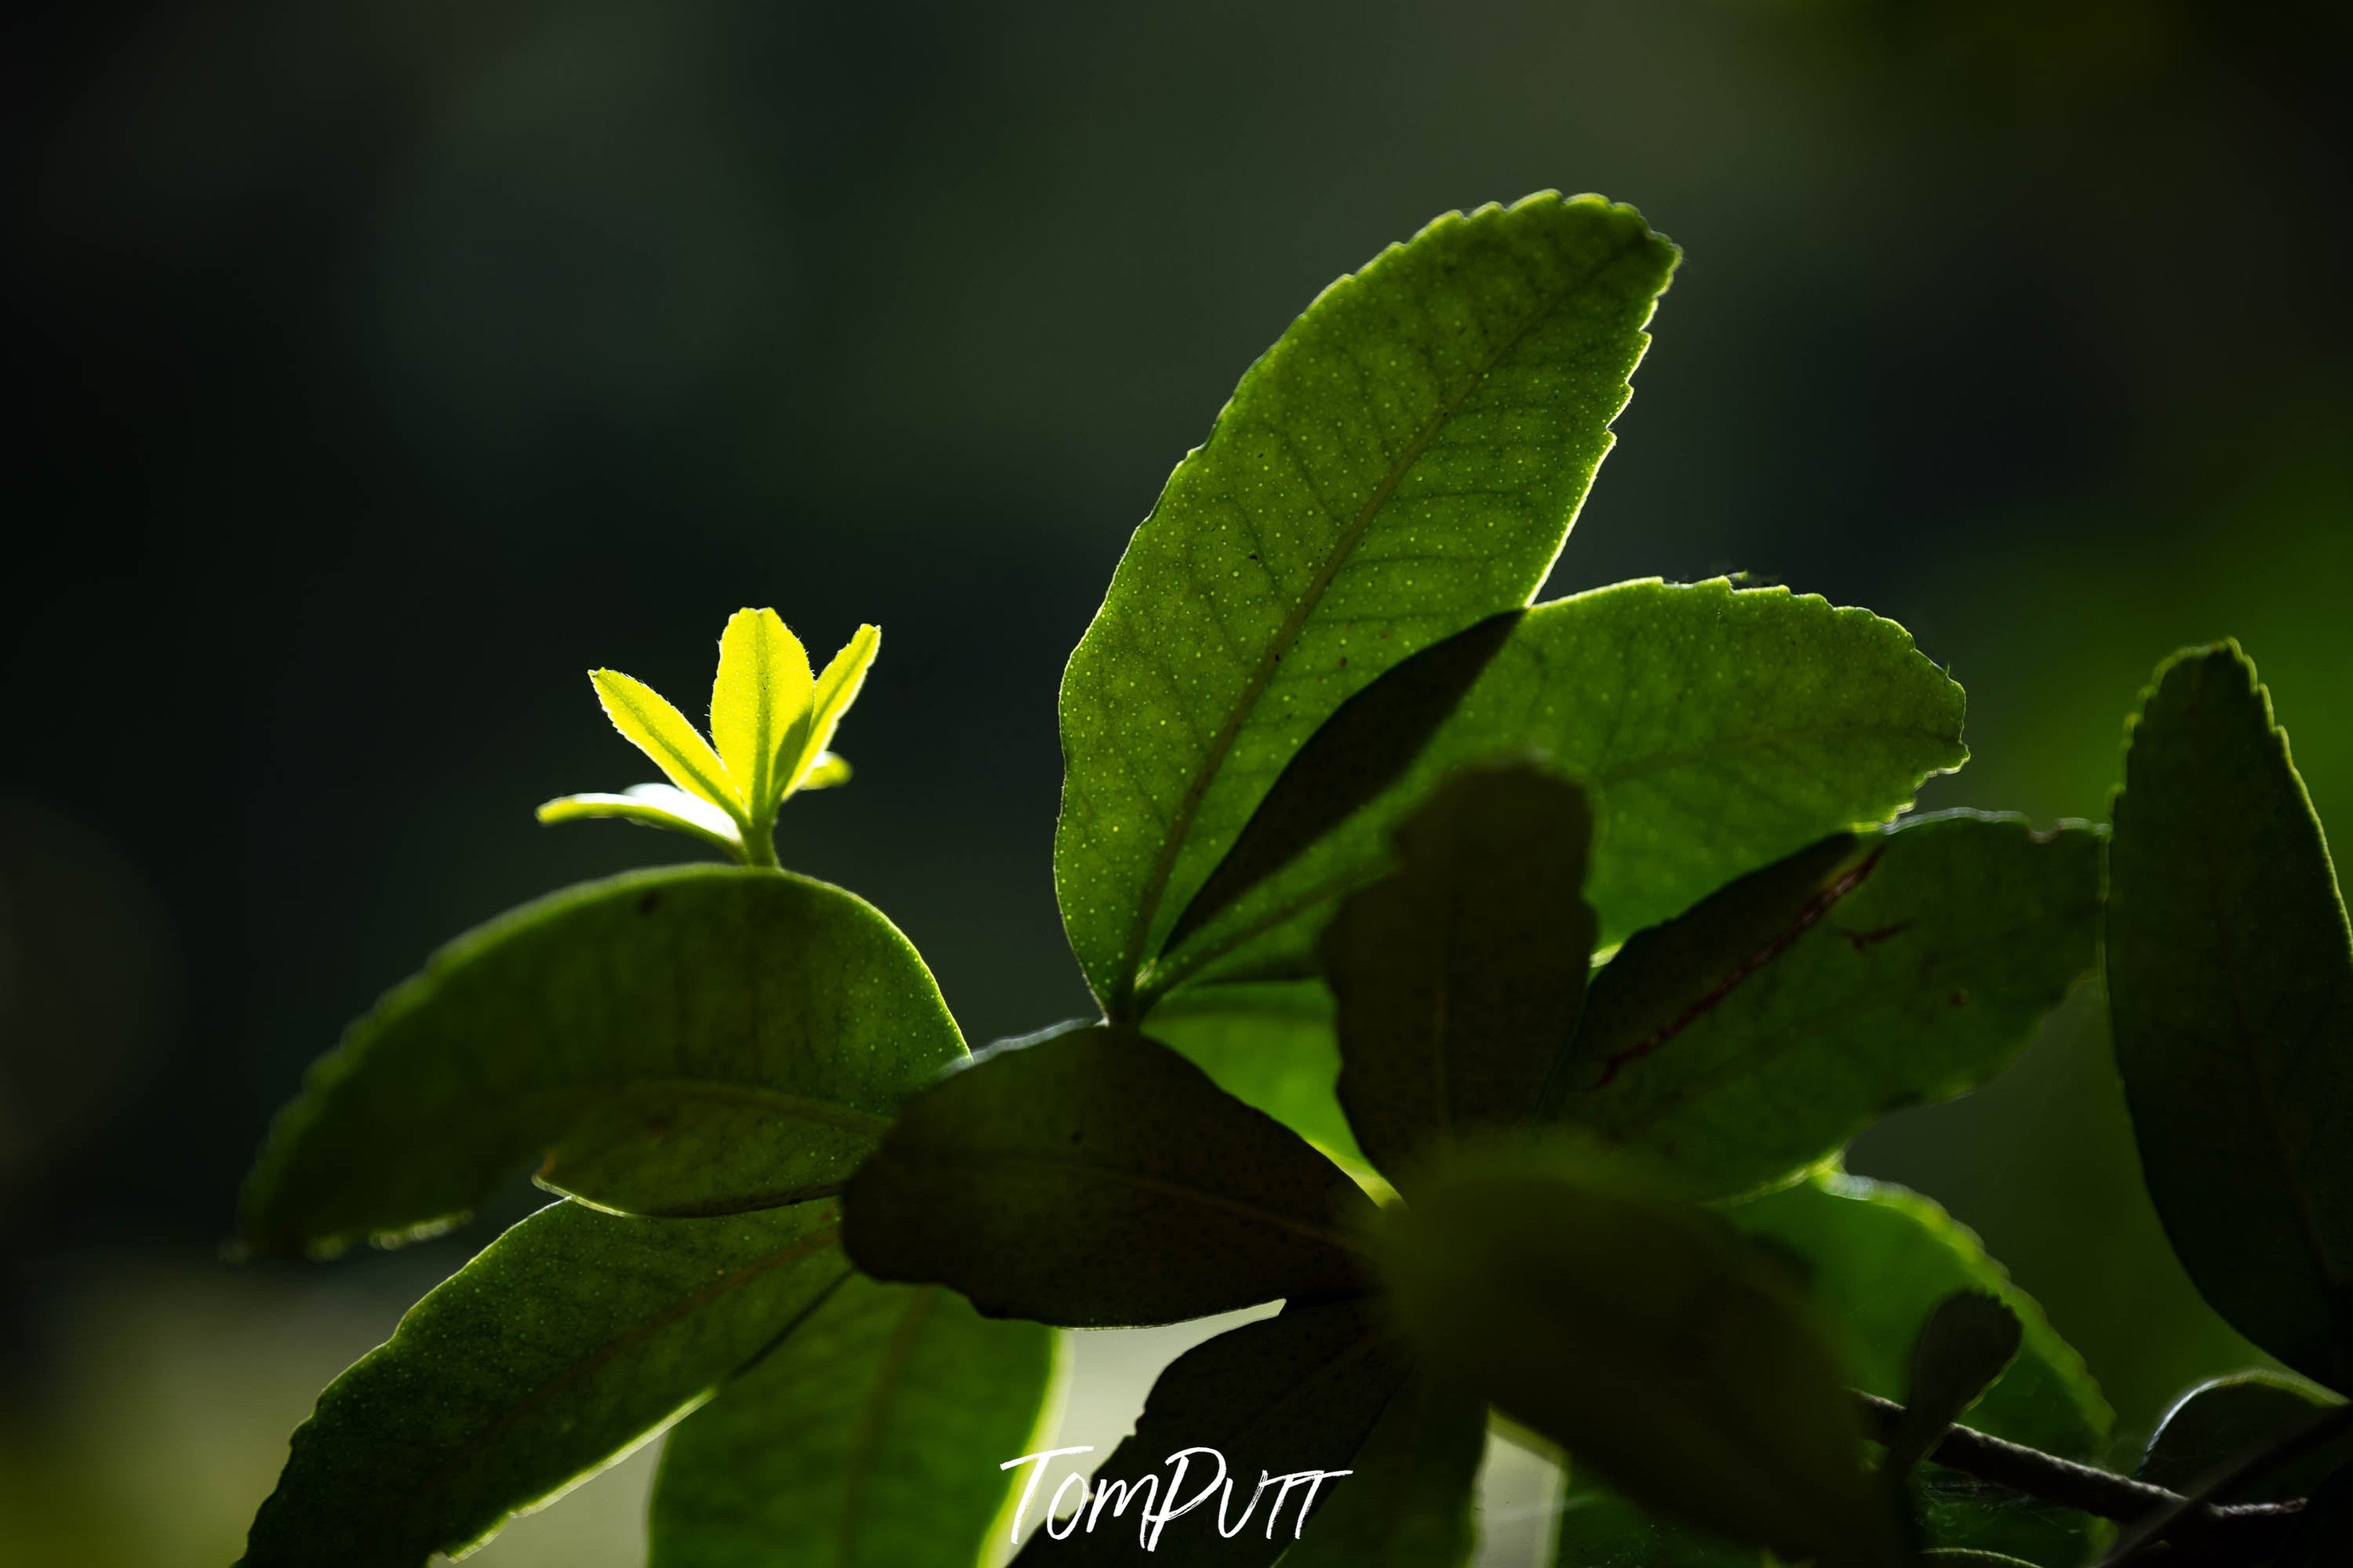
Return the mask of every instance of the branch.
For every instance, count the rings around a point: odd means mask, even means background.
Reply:
[[[1957,1425],[1948,1429],[1929,1456],[1933,1463],[2051,1502],[2126,1524],[2152,1523],[2172,1549],[2161,1559],[2170,1563],[2259,1561],[2285,1543],[2304,1507],[2303,1500],[2220,1506],[2198,1503],[2166,1489],[2072,1461]],[[1859,1391],[1854,1395],[1864,1420],[1866,1435],[1883,1443],[1904,1415],[1902,1405]]]

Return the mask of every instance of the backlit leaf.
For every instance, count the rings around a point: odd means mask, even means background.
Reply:
[[[839,888],[786,873],[704,867],[641,872],[582,885],[519,909],[454,942],[353,1026],[279,1118],[245,1193],[240,1234],[259,1252],[330,1251],[360,1240],[397,1240],[460,1218],[521,1168],[546,1160],[548,1182],[610,1208],[702,1215],[837,1191],[910,1089],[963,1054],[962,1038],[915,951],[879,911]]]
[[[862,624],[816,679],[811,704],[806,721],[789,736],[785,790],[828,787],[845,781],[849,775],[848,764],[827,750],[844,715],[859,695],[880,647],[879,627]],[[812,779],[817,771],[825,776]]]
[[[613,669],[591,670],[591,680],[603,708],[618,731],[649,757],[676,786],[721,808],[741,823],[746,811],[742,784],[733,777],[713,747],[671,703],[640,681]]]
[[[294,1435],[287,1467],[251,1529],[243,1568],[417,1568],[432,1552],[459,1552],[493,1532],[509,1515],[543,1502],[623,1455],[701,1400],[847,1278],[832,1204],[710,1220],[664,1221],[616,1217],[560,1202],[511,1229],[407,1314],[390,1341],[353,1365],[322,1394],[316,1412]]]
[[[791,779],[783,752],[788,732],[807,729],[812,702],[813,679],[805,648],[773,609],[743,609],[731,618],[723,631],[711,704],[712,739],[754,825],[768,822]]]
[[[2233,1327],[2285,1363],[2335,1387],[2353,1373],[2353,941],[2321,829],[2252,665],[2233,644],[2183,652],[2161,668],[2131,735],[2124,793],[2116,800],[2107,925],[2107,975],[2116,1050],[2150,1194],[2176,1251],[2200,1292]]]
[[[1778,1180],[1837,1150],[1870,1121],[1900,1107],[1958,1095],[1999,1072],[2029,1043],[2041,1019],[2094,964],[2099,883],[2099,833],[2079,824],[2035,833],[2022,818],[1957,813],[1828,840],[1728,887],[1679,919],[1637,934],[1595,978],[1575,1047],[1555,1077],[1547,1099],[1556,1116],[1671,1164],[1721,1194]]]
[[[1485,1447],[1486,1409],[1482,1401],[1417,1376],[1396,1394],[1353,1461],[1354,1475],[1331,1484],[1327,1499],[1283,1563],[1283,1568],[1452,1568],[1468,1562],[1476,1543],[1473,1494]]]
[[[1372,1205],[1339,1169],[1280,1124],[1224,1094],[1197,1068],[1158,1041],[1103,1026],[998,1045],[914,1097],[846,1192],[847,1244],[859,1267],[880,1279],[951,1285],[988,1315],[1026,1317],[1067,1327],[1126,1326],[1180,1321],[1286,1297],[1299,1299],[1356,1289],[1363,1282],[1356,1234]]]
[[[645,826],[686,833],[726,852],[733,860],[743,860],[746,846],[740,826],[727,813],[695,795],[667,784],[643,784],[619,793],[586,793],[559,797],[537,808],[536,819],[544,824],[613,817]]]
[[[1783,1275],[1710,1213],[1522,1171],[1474,1172],[1429,1186],[1409,1207],[1388,1214],[1382,1269],[1412,1343],[1432,1370],[1482,1395],[1641,1503],[1725,1536],[1834,1568],[1885,1568],[1903,1560],[1893,1515],[1862,1463],[1862,1436],[1841,1372],[1814,1318]]]
[[[1397,833],[1398,870],[1349,898],[1320,942],[1322,963],[1335,997],[1342,1066],[1336,1090],[1359,1143],[1393,1183],[1416,1155],[1465,1133],[1528,1121],[1551,1066],[1567,1046],[1583,1001],[1595,926],[1581,893],[1592,823],[1577,786],[1538,768],[1474,769],[1448,781]]]
[[[1205,442],[1179,464],[1117,569],[1103,606],[1070,661],[1060,705],[1067,766],[1055,873],[1066,929],[1088,979],[1114,1017],[1131,1016],[1131,985],[1297,750],[1344,700],[1397,661],[1489,616],[1523,605],[1546,575],[1603,452],[1676,253],[1630,208],[1549,195],[1447,216],[1330,286],[1247,373]]]
[[[996,1461],[1021,1453],[1031,1440],[1054,1366],[1053,1332],[1032,1323],[983,1319],[954,1293],[935,1287],[885,1286],[853,1275],[794,1328],[782,1342],[677,1426],[667,1440],[650,1508],[649,1568],[972,1568],[1013,1484]]]
[[[1190,987],[1166,1000],[1146,1018],[1146,1031],[1199,1067],[1225,1091],[1272,1117],[1346,1165],[1370,1170],[1341,1109],[1335,1089],[1341,1063],[1334,1027],[1335,1002],[1322,981],[1310,980]]]
[[[1962,763],[1963,694],[1894,622],[1777,588],[1737,590],[1723,580],[1680,586],[1649,579],[1540,605],[1510,621],[1510,635],[1404,774],[1323,837],[1171,945],[1145,981],[1154,995],[1207,978],[1272,978],[1311,973],[1310,945],[1338,895],[1383,871],[1389,831],[1446,776],[1468,763],[1537,755],[1585,786],[1597,825],[1586,895],[1598,912],[1603,947],[1679,913],[1722,885],[1832,833],[1883,822],[1906,805],[1924,777]],[[1296,816],[1288,772],[1261,811]],[[1362,700],[1376,708],[1385,700],[1377,684]]]

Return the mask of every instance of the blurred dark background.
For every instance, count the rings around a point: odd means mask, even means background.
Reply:
[[[885,628],[881,660],[840,742],[859,778],[786,813],[786,863],[856,887],[909,931],[976,1042],[1079,1012],[1085,996],[1058,931],[1047,858],[1058,784],[1055,682],[1132,528],[1248,363],[1324,282],[1443,210],[1552,186],[1631,200],[1688,252],[1609,459],[1551,588],[1743,569],[1901,618],[1970,690],[1973,763],[1928,801],[2101,816],[2126,712],[2153,662],[2179,643],[2237,634],[2263,668],[2322,812],[2353,834],[2353,294],[2347,289],[2348,6],[1893,0],[872,5],[260,2],[19,11],[0,50],[14,379],[0,641],[0,1559],[53,1563],[225,1562],[317,1386],[485,1234],[328,1269],[232,1271],[212,1258],[265,1121],[346,1020],[459,929],[568,880],[676,856],[678,845],[613,824],[542,830],[533,804],[649,773],[597,714],[583,670],[610,663],[695,707],[727,612],[774,603],[823,658],[861,619]],[[1874,1131],[1852,1162],[1938,1194],[2040,1294],[2137,1430],[2186,1380],[2252,1359],[2181,1283],[2141,1198],[2094,1005],[2081,1004],[1994,1089]],[[623,1529],[596,1538],[533,1537],[546,1562],[634,1562]],[[484,1562],[538,1561],[521,1528]]]

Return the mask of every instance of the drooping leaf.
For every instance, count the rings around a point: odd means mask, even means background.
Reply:
[[[950,1290],[883,1285],[852,1275],[778,1345],[675,1428],[664,1450],[649,1512],[649,1568],[972,1568],[1013,1484],[996,1464],[1030,1443],[1052,1374],[1055,1335],[1035,1323],[983,1319]]]
[[[1408,1374],[1401,1351],[1370,1304],[1344,1301],[1300,1306],[1229,1331],[1187,1352],[1160,1374],[1132,1434],[1096,1467],[1079,1507],[1033,1535],[1016,1563],[1023,1568],[1136,1561],[1141,1549],[1173,1568],[1262,1568],[1298,1541],[1303,1517],[1319,1518],[1353,1478],[1283,1486],[1281,1478],[1348,1469]],[[1039,1483],[1026,1519],[1047,1517],[1066,1480]]]
[[[2253,667],[2233,643],[2181,653],[2161,668],[2131,735],[2125,789],[2115,804],[2107,929],[2107,977],[2116,1049],[2149,1191],[2175,1249],[2201,1294],[2240,1331],[2284,1363],[2332,1386],[2345,1387],[2353,1370],[2353,940],[2323,835]]]
[[[1341,1110],[1336,1089],[1340,1059],[1334,1026],[1335,1001],[1321,980],[1191,987],[1166,1000],[1146,1018],[1145,1030],[1198,1066],[1226,1092],[1276,1119],[1345,1165],[1370,1169]]]
[[[682,1215],[761,1205],[836,1190],[913,1087],[963,1054],[962,1039],[919,955],[879,911],[842,889],[790,874],[704,867],[641,872],[582,885],[522,908],[452,942],[350,1029],[343,1045],[313,1068],[301,1096],[281,1113],[245,1192],[241,1236],[261,1253],[326,1252],[362,1239],[398,1240],[461,1217],[521,1167],[544,1159],[547,1183],[615,1208]]]
[[[1709,1213],[1521,1171],[1473,1173],[1433,1184],[1387,1221],[1382,1269],[1412,1343],[1435,1373],[1458,1380],[1641,1504],[1726,1536],[1834,1568],[1901,1562],[1894,1516],[1862,1465],[1862,1434],[1834,1355],[1787,1278]]]
[[[2301,1379],[2257,1371],[2211,1380],[2191,1390],[2168,1411],[2147,1444],[2137,1472],[2138,1479],[2189,1496],[2230,1461],[2310,1419],[2316,1411],[2343,1402],[2329,1392]],[[2348,1456],[2341,1444],[2265,1478],[2258,1489],[2226,1500],[2234,1502],[2305,1497]]]
[[[730,815],[695,795],[667,784],[641,784],[618,793],[586,793],[558,797],[537,807],[536,819],[544,824],[593,819],[612,818],[685,833],[724,851],[731,858],[741,862],[745,858],[745,843],[741,827]]]
[[[1886,1440],[1883,1474],[1897,1480],[1906,1477],[2016,1356],[2021,1341],[2021,1322],[1997,1295],[1969,1289],[1947,1296],[1934,1308],[1914,1342],[1903,1416]]]
[[[1904,1106],[1960,1094],[2000,1071],[2029,1042],[2041,1018],[2094,963],[2100,847],[2098,832],[2077,824],[2038,834],[2022,818],[1957,813],[1826,841],[1729,886],[1678,920],[1636,935],[1596,977],[1577,1040],[1546,1092],[1554,1115],[1667,1163],[1721,1194],[1769,1184],[1833,1152],[1873,1119]]]
[[[1473,769],[1450,781],[1397,830],[1398,870],[1347,900],[1318,946],[1335,998],[1342,1067],[1336,1089],[1358,1142],[1393,1182],[1418,1154],[1465,1133],[1524,1123],[1532,1117],[1549,1068],[1569,1042],[1583,1002],[1596,925],[1581,893],[1592,822],[1577,786],[1537,767]]]
[[[621,672],[601,668],[589,673],[601,705],[617,730],[658,765],[674,785],[715,805],[742,823],[745,810],[742,783],[733,779],[714,748],[674,706],[649,687]]]
[[[846,1192],[847,1246],[860,1268],[880,1279],[951,1285],[985,1312],[1074,1327],[1129,1326],[1180,1321],[1286,1297],[1295,1300],[1348,1290],[1363,1283],[1356,1230],[1371,1216],[1371,1205],[1345,1175],[1287,1129],[1221,1092],[1201,1070],[1156,1040],[1100,1025],[996,1047],[913,1098]]]
[[[1441,219],[1326,289],[1244,376],[1208,439],[1179,464],[1119,566],[1103,608],[1071,659],[1059,706],[1068,769],[1056,848],[1057,889],[1073,952],[1113,1017],[1129,1017],[1131,985],[1295,752],[1345,699],[1398,660],[1487,616],[1523,605],[1546,576],[1603,452],[1676,253],[1630,208],[1548,194]]]
[[[1485,1447],[1486,1413],[1483,1402],[1416,1376],[1396,1394],[1354,1460],[1355,1474],[1332,1484],[1327,1498],[1283,1563],[1283,1568],[1455,1568],[1470,1560],[1478,1535],[1473,1516],[1474,1489]]]
[[[1585,786],[1597,821],[1586,895],[1598,912],[1603,946],[1680,912],[1723,884],[1832,833],[1883,822],[1905,806],[1925,776],[1960,765],[1964,696],[1894,622],[1777,588],[1737,590],[1723,580],[1680,586],[1647,579],[1548,603],[1527,611],[1405,774],[1360,810],[1173,945],[1145,981],[1154,995],[1204,978],[1282,977],[1311,973],[1310,945],[1337,896],[1384,869],[1388,832],[1450,773],[1481,761],[1537,753]],[[1293,809],[1271,794],[1268,813]]]
[[[799,759],[782,756],[788,733],[807,728],[815,683],[805,647],[773,609],[745,609],[732,616],[723,631],[711,703],[712,740],[739,792],[750,821],[756,826],[770,821],[793,775],[788,764]]]
[[[796,786],[798,790],[805,791],[831,788],[849,782],[853,773],[851,764],[844,758],[828,751],[818,752]]]
[[[357,1363],[322,1394],[315,1414],[294,1435],[286,1470],[252,1525],[243,1568],[417,1568],[432,1552],[457,1553],[487,1537],[511,1514],[545,1501],[651,1436],[755,1355],[847,1278],[832,1203],[711,1220],[659,1221],[607,1215],[563,1201],[517,1225],[409,1311],[390,1341]]]
[[[2000,1301],[2021,1325],[2020,1352],[1967,1415],[1968,1426],[2078,1462],[2099,1463],[2105,1456],[2114,1417],[2079,1354],[2058,1335],[2037,1302],[2015,1285],[1974,1237],[1929,1199],[1901,1187],[1839,1173],[1826,1174],[1724,1209],[1732,1224],[1792,1266],[1821,1316],[1831,1325],[1848,1376],[1855,1387],[1900,1402],[1910,1393],[1912,1352],[1939,1302],[1960,1291],[1981,1292]],[[2107,1526],[2087,1515],[2032,1503],[1931,1466],[1915,1473],[1910,1492],[1928,1544],[1999,1551],[2049,1563],[2082,1563],[2107,1535]]]

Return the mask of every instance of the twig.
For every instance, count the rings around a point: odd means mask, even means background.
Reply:
[[[2063,1506],[2142,1529],[2133,1538],[2174,1548],[2162,1560],[2169,1563],[2211,1561],[2253,1562],[2277,1549],[2296,1524],[2303,1501],[2220,1506],[1957,1426],[1949,1428],[1928,1457],[1933,1463]],[[1892,1434],[1904,1414],[1903,1405],[1860,1391],[1854,1395],[1864,1417],[1866,1433],[1878,1441]]]

